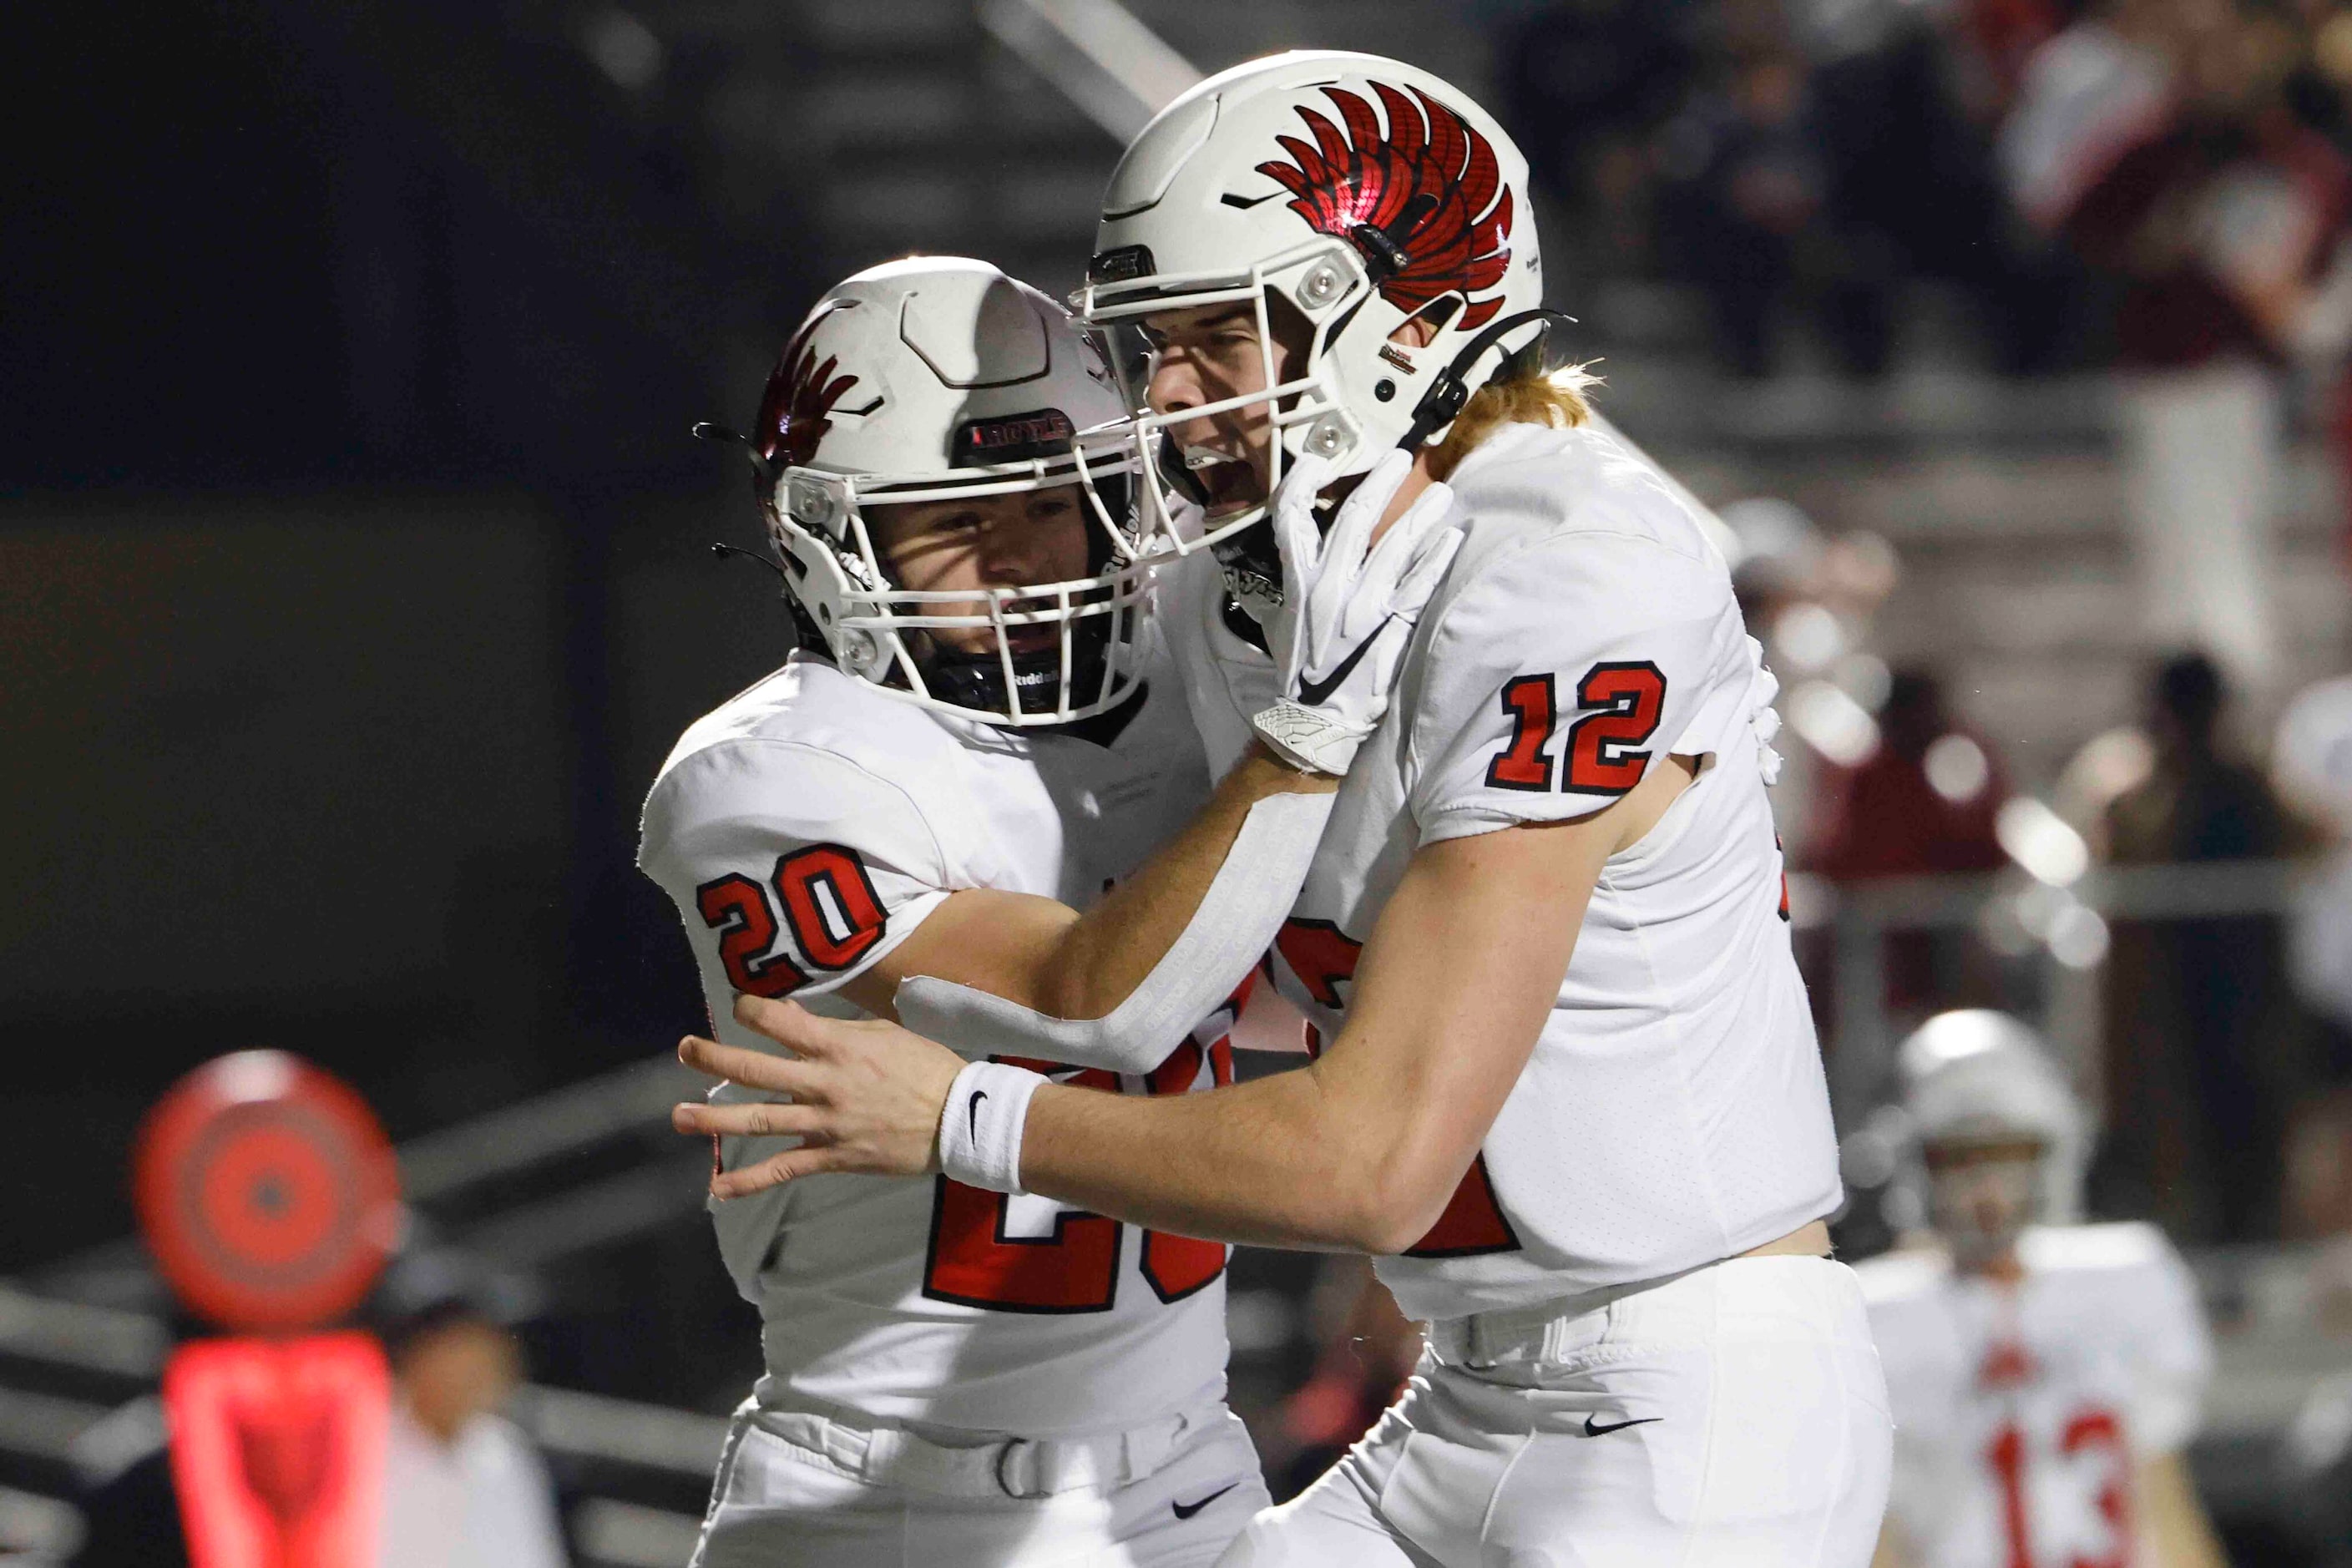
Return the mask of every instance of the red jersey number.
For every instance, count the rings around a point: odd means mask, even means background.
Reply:
[[[2096,1509],[2110,1529],[2108,1551],[2094,1558],[2072,1553],[2063,1568],[2126,1568],[2132,1559],[2128,1484],[2129,1451],[2118,1419],[2109,1411],[2095,1408],[2080,1412],[2067,1423],[2055,1447],[2061,1459],[2104,1449],[2111,1460],[2095,1499]],[[2013,1422],[2000,1427],[1984,1452],[2000,1490],[2007,1553],[2005,1568],[2053,1568],[2037,1561],[2032,1552],[2032,1519],[2027,1504],[2027,1472],[2031,1458],[2022,1429]]]
[[[1418,1258],[1452,1258],[1518,1250],[1522,1245],[1500,1206],[1481,1152],[1474,1161],[1434,1226],[1402,1255]],[[1276,936],[1276,950],[1310,996],[1328,1009],[1345,1009],[1340,984],[1351,981],[1363,947],[1329,921],[1293,918],[1286,922]],[[1320,1035],[1309,1028],[1310,1053],[1319,1054]]]
[[[775,952],[780,923],[788,923],[801,955],[817,971],[836,972],[849,968],[887,932],[887,914],[862,859],[854,849],[835,844],[815,844],[779,858],[765,886],[742,874],[725,875],[697,887],[697,908],[707,925],[719,931],[719,958],[732,988],[761,997],[781,997],[806,984],[811,976],[784,952]]]
[[[1618,661],[1595,664],[1575,686],[1576,706],[1586,714],[1570,726],[1559,765],[1559,788],[1577,793],[1619,796],[1631,791],[1644,775],[1651,753],[1638,749],[1652,738],[1662,718],[1666,684],[1663,672],[1651,661]],[[1512,731],[1502,751],[1490,759],[1485,781],[1489,787],[1545,793],[1554,788],[1554,767],[1547,750],[1558,722],[1556,679],[1549,672],[1514,676],[1498,693],[1502,710],[1512,721]]]
[[[968,1186],[941,1175],[935,1179],[935,1203],[922,1289],[927,1298],[1001,1311],[1050,1314],[1108,1311],[1115,1305],[1124,1229],[1121,1223],[1080,1210],[1061,1207],[1044,1234],[1014,1234],[1011,1196]],[[1223,1244],[1147,1230],[1142,1233],[1140,1270],[1160,1301],[1172,1302],[1202,1289],[1223,1272],[1229,1250]],[[1171,1094],[1191,1091],[1206,1064],[1213,1086],[1229,1085],[1234,1077],[1230,1045],[1221,1037],[1206,1050],[1191,1038],[1145,1079],[1145,1093]],[[1074,1085],[1116,1093],[1122,1089],[1117,1075],[1088,1068],[1066,1080]],[[999,1058],[1043,1073],[1061,1070],[1055,1064]]]
[[[1577,694],[1580,709],[1596,710],[1572,725],[1565,750],[1564,789],[1585,794],[1621,795],[1630,792],[1643,777],[1651,753],[1633,749],[1649,740],[1660,722],[1666,684],[1663,673],[1654,663],[1637,661],[1596,664],[1579,684]]]

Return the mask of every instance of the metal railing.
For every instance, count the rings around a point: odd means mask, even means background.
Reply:
[[[2312,869],[2305,862],[2264,859],[2097,867],[2062,887],[2018,872],[1895,878],[1834,883],[1816,875],[1790,876],[1790,917],[1800,930],[1828,930],[1832,939],[1834,1031],[1828,1055],[1832,1099],[1842,1126],[1867,1112],[1886,1086],[1893,1044],[1886,1001],[1885,937],[1906,931],[1973,931],[2000,957],[2039,966],[2044,1001],[2057,994],[2065,973],[2095,971],[2105,957],[2108,923],[2116,920],[2154,921],[2285,913],[2298,881]],[[2046,1017],[2038,1020],[2062,1049],[2079,1061],[2093,1047],[2090,1040],[2070,1039]]]

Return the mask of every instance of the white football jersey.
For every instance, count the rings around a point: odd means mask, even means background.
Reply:
[[[835,992],[897,946],[954,889],[981,888],[1032,893],[1085,909],[1190,816],[1208,794],[1208,777],[1177,679],[1163,664],[1136,715],[1104,745],[1068,732],[997,729],[900,703],[797,654],[784,668],[694,724],[665,763],[645,805],[640,864],[680,909],[719,1040],[773,1049],[730,1018],[737,992],[783,996],[835,1016],[864,1016]],[[1029,1195],[1008,1197],[949,1182],[827,1174],[711,1208],[723,1258],[740,1291],[761,1310],[766,1371],[755,1396],[777,1407],[837,1406],[865,1417],[1041,1437],[1117,1430],[1222,1396],[1226,1354],[1223,1246],[1149,1232]],[[1149,1077],[1053,1069],[1057,1079],[1135,1093],[1189,1092],[1232,1080],[1225,1016],[1208,1019]],[[738,1167],[790,1146],[786,1139],[727,1139],[720,1157]]]
[[[1356,959],[1411,856],[1424,843],[1594,813],[1625,793],[1664,752],[1705,754],[1703,772],[1652,832],[1603,868],[1550,1020],[1451,1205],[1422,1244],[1376,1268],[1410,1317],[1453,1317],[1664,1276],[1759,1246],[1832,1211],[1841,1197],[1824,1073],[1789,935],[1782,870],[1752,721],[1769,688],[1734,602],[1727,568],[1690,513],[1647,466],[1601,433],[1514,425],[1475,449],[1451,479],[1466,539],[1406,653],[1391,708],[1350,768],[1297,908],[1277,939],[1277,984],[1328,1038],[1342,1025]],[[1178,580],[1163,622],[1205,715],[1250,659],[1198,581]]]
[[[2211,1353],[2192,1278],[2179,1257],[2155,1226],[2136,1223],[2029,1229],[2019,1247],[2025,1277],[2014,1288],[1954,1273],[1941,1250],[1890,1254],[1858,1265],[1895,1422],[1895,1460],[1889,1513],[1920,1568],[2061,1568],[2080,1563],[2113,1568],[2154,1568],[2154,1555],[2134,1526],[2133,1482],[2139,1463],[2180,1449],[2194,1433]]]

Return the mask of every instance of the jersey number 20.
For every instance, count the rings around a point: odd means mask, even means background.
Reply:
[[[719,934],[719,956],[730,985],[737,991],[769,998],[784,996],[811,979],[785,951],[776,951],[779,902],[800,953],[815,968],[833,973],[851,966],[887,932],[887,915],[861,858],[848,847],[821,842],[780,857],[766,886],[738,873],[706,881],[696,889],[698,913]]]
[[[1054,1314],[1108,1311],[1115,1305],[1123,1229],[1118,1221],[1031,1197],[1026,1204],[1052,1208],[1051,1220],[1042,1235],[1013,1235],[1013,1198],[940,1177],[935,1178],[935,1202],[922,1288],[928,1298],[1003,1311]],[[1140,1271],[1161,1301],[1172,1302],[1195,1293],[1216,1279],[1226,1266],[1225,1245],[1148,1230],[1142,1232]],[[1147,1094],[1189,1093],[1205,1064],[1216,1087],[1233,1082],[1231,1047],[1223,1037],[1206,1050],[1191,1038],[1144,1079]],[[1087,1069],[1066,1080],[1076,1086],[1120,1092],[1119,1079],[1100,1069]],[[1055,1063],[998,1058],[1042,1073],[1062,1071]]]

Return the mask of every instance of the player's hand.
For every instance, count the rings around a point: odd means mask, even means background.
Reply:
[[[742,1196],[819,1172],[916,1175],[938,1169],[938,1131],[943,1106],[963,1061],[952,1052],[893,1023],[845,1021],[817,1016],[793,1004],[740,994],[734,1007],[736,1019],[793,1053],[786,1058],[688,1036],[679,1046],[679,1058],[692,1068],[749,1089],[790,1094],[791,1102],[682,1103],[672,1110],[673,1127],[689,1136],[798,1136],[802,1145],[736,1171],[713,1172],[709,1192],[719,1200]]]
[[[1276,493],[1272,520],[1285,573],[1285,606],[1269,629],[1285,697],[1256,716],[1255,725],[1268,745],[1297,765],[1326,773],[1343,773],[1386,710],[1394,676],[1418,619],[1461,542],[1459,528],[1446,525],[1454,497],[1450,486],[1433,482],[1373,545],[1370,542],[1382,515],[1412,468],[1412,456],[1399,449],[1381,458],[1340,506],[1328,533],[1315,523],[1314,504],[1328,480],[1329,463],[1310,456],[1298,459]]]

